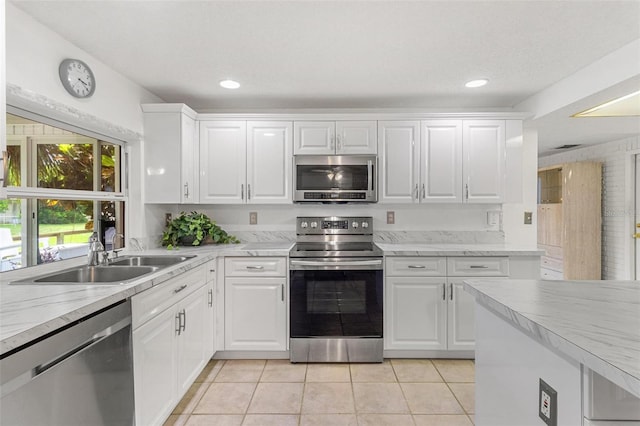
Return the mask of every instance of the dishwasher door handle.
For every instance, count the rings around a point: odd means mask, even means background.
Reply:
[[[85,349],[105,339],[130,324],[131,322],[130,318],[126,318],[107,328],[100,332],[96,333],[93,337],[61,355],[47,362],[40,364],[33,368],[32,379],[38,376]]]

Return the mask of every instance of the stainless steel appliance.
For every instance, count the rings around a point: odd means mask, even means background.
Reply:
[[[1,396],[0,424],[5,425],[56,425],[65,426],[134,425],[134,392],[131,335],[131,301],[125,301],[103,311],[78,321],[70,326],[29,346],[7,354],[0,360]]]
[[[301,202],[332,203],[361,202],[372,203],[377,202],[377,159],[376,155],[350,156],[316,156],[300,155],[294,157],[294,202]]]
[[[290,361],[295,362],[383,362],[383,259],[381,250],[373,243],[372,217],[298,217],[297,222],[297,241],[290,253]]]

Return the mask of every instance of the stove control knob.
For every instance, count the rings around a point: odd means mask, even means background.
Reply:
[[[315,222],[311,222],[311,228],[315,229],[316,227],[317,229],[318,223],[314,221]]]
[[[354,229],[358,228],[359,225],[357,221],[356,223],[355,220],[352,224],[352,226]]]
[[[303,222],[300,223],[300,227],[303,228],[303,229],[308,227],[308,223],[303,221]]]
[[[368,222],[364,221],[363,221],[361,225],[363,229],[364,228],[368,228],[369,226]]]

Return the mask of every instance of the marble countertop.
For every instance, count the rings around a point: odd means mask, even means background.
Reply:
[[[467,280],[463,287],[480,303],[499,315],[535,340],[552,350],[562,353],[579,362],[630,392],[640,397],[640,281],[555,281],[533,280]]]
[[[150,254],[154,255],[195,254],[197,257],[121,285],[14,285],[9,282],[21,279],[40,275],[84,264],[85,257],[2,273],[0,275],[0,354],[6,353],[67,324],[164,282],[179,274],[187,271],[217,257],[224,256],[287,256],[294,243],[290,241],[269,241],[227,245],[215,245],[195,247],[181,247],[176,250],[169,251],[163,248],[122,254]],[[523,255],[541,255],[542,251],[529,248],[522,248],[501,244],[430,244],[408,243],[377,243],[386,255],[470,256]]]
[[[399,256],[540,256],[544,254],[544,250],[529,246],[525,247],[511,244],[488,244],[436,243],[427,244],[417,243],[382,243],[378,242],[377,245],[383,250],[385,255],[392,256],[396,255]]]

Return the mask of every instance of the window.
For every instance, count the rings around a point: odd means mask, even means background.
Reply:
[[[61,123],[41,122],[20,115],[7,113],[8,199],[0,201],[0,263],[2,271],[87,255],[88,239],[92,231],[98,231],[106,250],[123,246],[124,238],[118,239],[124,232],[125,197],[122,191],[123,148],[121,142],[104,140],[75,131]]]

